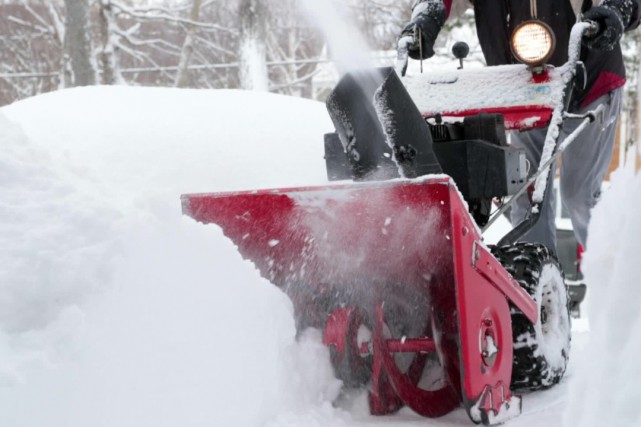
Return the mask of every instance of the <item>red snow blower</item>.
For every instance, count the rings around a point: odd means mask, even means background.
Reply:
[[[310,327],[322,329],[338,379],[343,380],[345,388],[368,388],[371,414],[391,414],[405,405],[422,415],[437,418],[462,405],[475,423],[496,424],[520,413],[522,400],[512,392],[550,387],[562,378],[569,357],[570,327],[567,290],[557,259],[543,245],[516,243],[536,222],[542,198],[536,198],[550,180],[549,164],[600,111],[581,116],[567,114],[564,108],[574,85],[580,84],[583,73],[578,57],[581,36],[591,26],[580,22],[573,30],[569,61],[558,69],[542,63],[545,58],[521,58],[527,63],[401,78],[393,68],[346,73],[326,102],[337,132],[325,136],[326,161],[329,180],[353,180],[319,187],[182,195],[183,212],[201,222],[217,224],[237,246],[241,254],[255,264],[263,276],[284,291],[293,301],[298,330]],[[491,249],[483,243],[482,232],[509,206],[508,202],[492,213],[493,200],[519,196],[536,184],[529,216]],[[529,179],[524,152],[506,144],[506,129],[523,129],[549,126],[550,155],[543,159],[538,172]],[[547,36],[518,43],[544,43],[539,49],[554,49],[549,28],[532,21],[530,34],[546,32]],[[562,120],[583,120],[582,126],[563,142],[557,141]],[[401,45],[399,70],[408,60]]]

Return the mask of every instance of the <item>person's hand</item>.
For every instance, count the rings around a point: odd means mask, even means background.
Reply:
[[[437,37],[446,19],[446,10],[442,0],[425,0],[417,3],[414,7],[411,21],[406,25],[401,33],[400,39],[410,36],[414,42],[409,44],[408,49],[409,56],[414,59],[426,59],[434,56],[434,45]]]
[[[603,51],[609,51],[613,49],[620,40],[624,31],[624,25],[623,20],[618,11],[607,6],[596,6],[591,8],[583,14],[584,21],[592,21],[598,23],[599,29],[596,33],[585,36],[583,42],[588,48]]]
[[[401,34],[401,38],[408,36],[414,37],[414,42],[408,46],[408,52],[410,57],[416,60],[431,58],[434,54],[434,45],[439,32],[440,32],[441,26],[437,20],[426,14],[422,13],[413,18],[404,28]]]

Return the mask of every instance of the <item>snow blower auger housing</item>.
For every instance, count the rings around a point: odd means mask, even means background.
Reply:
[[[264,276],[287,293],[293,301],[300,328],[313,327],[324,329],[324,341],[331,348],[332,360],[340,377],[349,385],[358,386],[369,383],[372,414],[385,414],[397,411],[404,403],[424,416],[434,417],[446,414],[464,402],[474,420],[478,422],[520,407],[519,399],[511,395],[512,337],[509,302],[535,323],[538,317],[538,306],[482,244],[480,234],[453,182],[445,176],[330,186],[325,188],[305,188],[211,195],[193,195],[184,199],[186,213],[201,221],[217,223],[238,246],[241,253],[254,262]],[[439,364],[438,376],[426,389],[420,383],[426,364]]]
[[[569,354],[570,328],[566,285],[556,258],[542,245],[515,243],[537,220],[537,191],[549,181],[548,165],[564,146],[553,138],[550,158],[543,160],[535,177],[527,177],[522,152],[505,144],[505,130],[547,126],[553,136],[566,117],[564,107],[578,67],[578,41],[588,24],[576,24],[569,62],[561,68],[539,67],[537,72],[519,65],[401,79],[392,68],[349,73],[340,82],[326,103],[337,132],[325,136],[327,173],[330,179],[353,180],[316,187],[182,195],[183,212],[199,221],[218,224],[243,255],[257,266],[262,275],[285,292],[293,301],[298,329],[321,328],[336,374],[347,388],[367,387],[371,414],[391,414],[406,405],[425,417],[439,417],[462,405],[474,423],[497,424],[521,413],[521,398],[512,392],[550,387],[563,377]],[[521,194],[537,179],[532,213],[491,249],[484,245],[480,226],[491,224],[490,202],[493,198]],[[470,88],[489,91],[466,106],[459,98],[470,98]],[[580,119],[587,123],[597,112]]]

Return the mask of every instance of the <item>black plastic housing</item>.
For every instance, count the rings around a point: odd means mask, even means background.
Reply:
[[[435,143],[433,147],[444,172],[452,177],[466,200],[481,199],[506,196],[515,193],[519,187],[525,182],[524,159],[524,151],[507,146],[500,146],[480,139],[471,140],[453,141]]]
[[[325,156],[327,176],[329,181],[346,180],[354,179],[351,166],[343,146],[337,133],[326,133],[324,137]]]

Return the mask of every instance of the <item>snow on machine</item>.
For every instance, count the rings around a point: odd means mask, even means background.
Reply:
[[[308,327],[321,328],[336,374],[347,388],[367,387],[371,414],[391,414],[405,405],[424,416],[439,417],[462,405],[473,422],[490,425],[502,422],[521,412],[521,398],[513,392],[547,388],[559,382],[565,371],[571,345],[567,287],[556,257],[543,245],[516,242],[538,221],[538,210],[550,179],[549,165],[589,122],[599,118],[599,110],[578,117],[565,111],[573,86],[584,84],[584,67],[578,59],[582,34],[593,29],[589,23],[579,23],[573,28],[568,63],[557,68],[544,64],[554,47],[554,36],[547,25],[531,20],[514,31],[513,51],[523,64],[400,77],[407,63],[407,39],[400,39],[397,70],[386,68],[345,74],[326,103],[337,132],[325,135],[326,162],[329,179],[343,182],[316,187],[182,195],[183,212],[199,221],[218,224],[244,257],[252,261],[263,275],[293,300],[298,330]],[[492,213],[492,200],[514,198],[531,188],[532,212],[493,247],[484,245],[482,234],[510,204],[506,202]],[[524,129],[549,126],[545,153],[536,174],[530,179],[524,153],[506,143],[506,129]],[[581,126],[563,142],[557,140],[563,120],[582,120]],[[457,46],[461,58],[466,48]]]

